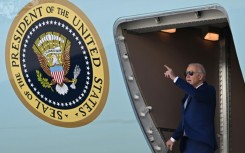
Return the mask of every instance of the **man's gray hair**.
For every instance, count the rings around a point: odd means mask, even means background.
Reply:
[[[199,68],[201,73],[203,74],[204,78],[205,81],[206,77],[206,71],[203,65],[199,63],[191,63],[190,62],[189,67],[190,65],[195,66]]]

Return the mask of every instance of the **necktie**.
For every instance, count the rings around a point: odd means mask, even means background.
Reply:
[[[184,109],[186,109],[186,107],[190,99],[190,98],[189,94],[185,101],[184,105]],[[186,136],[187,136],[184,129],[184,119],[181,121],[183,121],[182,124],[182,128],[184,132],[183,135]],[[182,117],[183,117],[183,116],[182,115]]]

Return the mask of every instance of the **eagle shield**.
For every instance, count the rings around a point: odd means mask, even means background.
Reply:
[[[69,80],[66,76],[70,68],[70,50],[71,42],[64,36],[63,35],[56,32],[48,32],[39,36],[34,43],[32,48],[36,54],[38,58],[40,65],[43,70],[48,76],[52,78],[51,82],[47,84],[47,79],[43,79],[40,72],[37,72],[38,76],[38,79],[41,83],[43,87],[47,87],[52,89],[52,85],[56,85],[55,89],[57,90],[55,91],[61,95],[64,95],[68,93],[69,89],[67,85],[64,83],[72,83],[71,88],[75,90],[75,85],[77,76],[80,74],[80,69],[77,65],[74,71],[74,75],[76,74],[72,80]],[[46,83],[43,82],[46,80]]]

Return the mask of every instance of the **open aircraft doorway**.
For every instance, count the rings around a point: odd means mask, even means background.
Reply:
[[[219,6],[213,5],[185,10],[181,10],[165,12],[122,18],[115,22],[114,33],[120,62],[125,81],[134,111],[143,132],[153,152],[166,153],[168,152],[165,145],[165,141],[171,136],[178,124],[180,119],[180,101],[183,96],[183,92],[174,86],[170,80],[164,78],[164,64],[168,65],[174,69],[177,75],[183,78],[183,73],[189,63],[195,62],[202,63],[206,69],[207,73],[207,82],[215,86],[217,94],[216,121],[215,120],[216,130],[216,134],[219,148],[215,153],[238,153],[242,150],[245,137],[243,130],[245,127],[245,123],[241,117],[245,115],[243,110],[245,103],[242,102],[244,98],[245,87],[236,53],[232,35],[230,30],[228,17],[224,9]],[[212,41],[203,39],[208,32],[213,32],[219,35],[218,40]],[[175,33],[167,33],[160,30],[176,29]],[[178,146],[175,145],[173,153],[179,153]]]

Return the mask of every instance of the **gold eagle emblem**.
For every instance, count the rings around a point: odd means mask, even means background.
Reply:
[[[74,78],[70,81],[66,76],[70,69],[70,52],[71,42],[64,36],[63,35],[56,32],[46,32],[38,37],[32,47],[33,50],[36,54],[39,62],[42,69],[46,74],[48,76],[52,78],[51,82],[49,82],[47,78],[43,78],[41,72],[38,70],[36,71],[38,80],[44,88],[51,88],[52,92],[53,91],[52,86],[56,84],[55,91],[61,95],[64,95],[68,93],[69,89],[67,85],[64,83],[73,83],[69,86],[73,89],[76,89],[75,83],[76,85],[78,75],[79,75],[81,70],[77,64],[75,68],[74,69]]]

